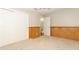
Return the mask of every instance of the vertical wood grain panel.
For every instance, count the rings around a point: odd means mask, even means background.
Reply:
[[[41,34],[40,27],[29,27],[29,38],[35,38],[41,36]]]
[[[61,37],[64,38],[76,40],[79,40],[79,27],[51,27],[51,36]]]

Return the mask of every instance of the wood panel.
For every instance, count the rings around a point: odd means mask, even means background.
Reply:
[[[40,27],[29,27],[29,38],[35,38],[41,36],[41,34]]]
[[[71,39],[75,40],[79,40],[79,27],[51,27],[51,36],[61,37]]]

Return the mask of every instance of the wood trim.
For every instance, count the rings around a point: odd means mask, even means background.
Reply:
[[[41,36],[41,32],[40,27],[29,27],[29,38],[35,38]]]
[[[61,37],[64,38],[76,40],[79,40],[79,27],[51,27],[51,36]]]
[[[50,28],[79,28],[79,27],[73,26],[67,26],[69,27],[65,26],[56,26],[54,27],[54,26]]]

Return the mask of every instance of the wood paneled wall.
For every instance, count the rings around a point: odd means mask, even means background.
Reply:
[[[40,27],[29,27],[29,38],[35,38],[41,36],[41,32]]]
[[[79,27],[51,27],[51,36],[61,37],[64,38],[76,40],[79,40]]]

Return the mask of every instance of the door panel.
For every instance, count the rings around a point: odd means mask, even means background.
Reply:
[[[50,36],[50,17],[45,17],[44,20],[44,25],[43,29],[44,31],[44,35]]]

